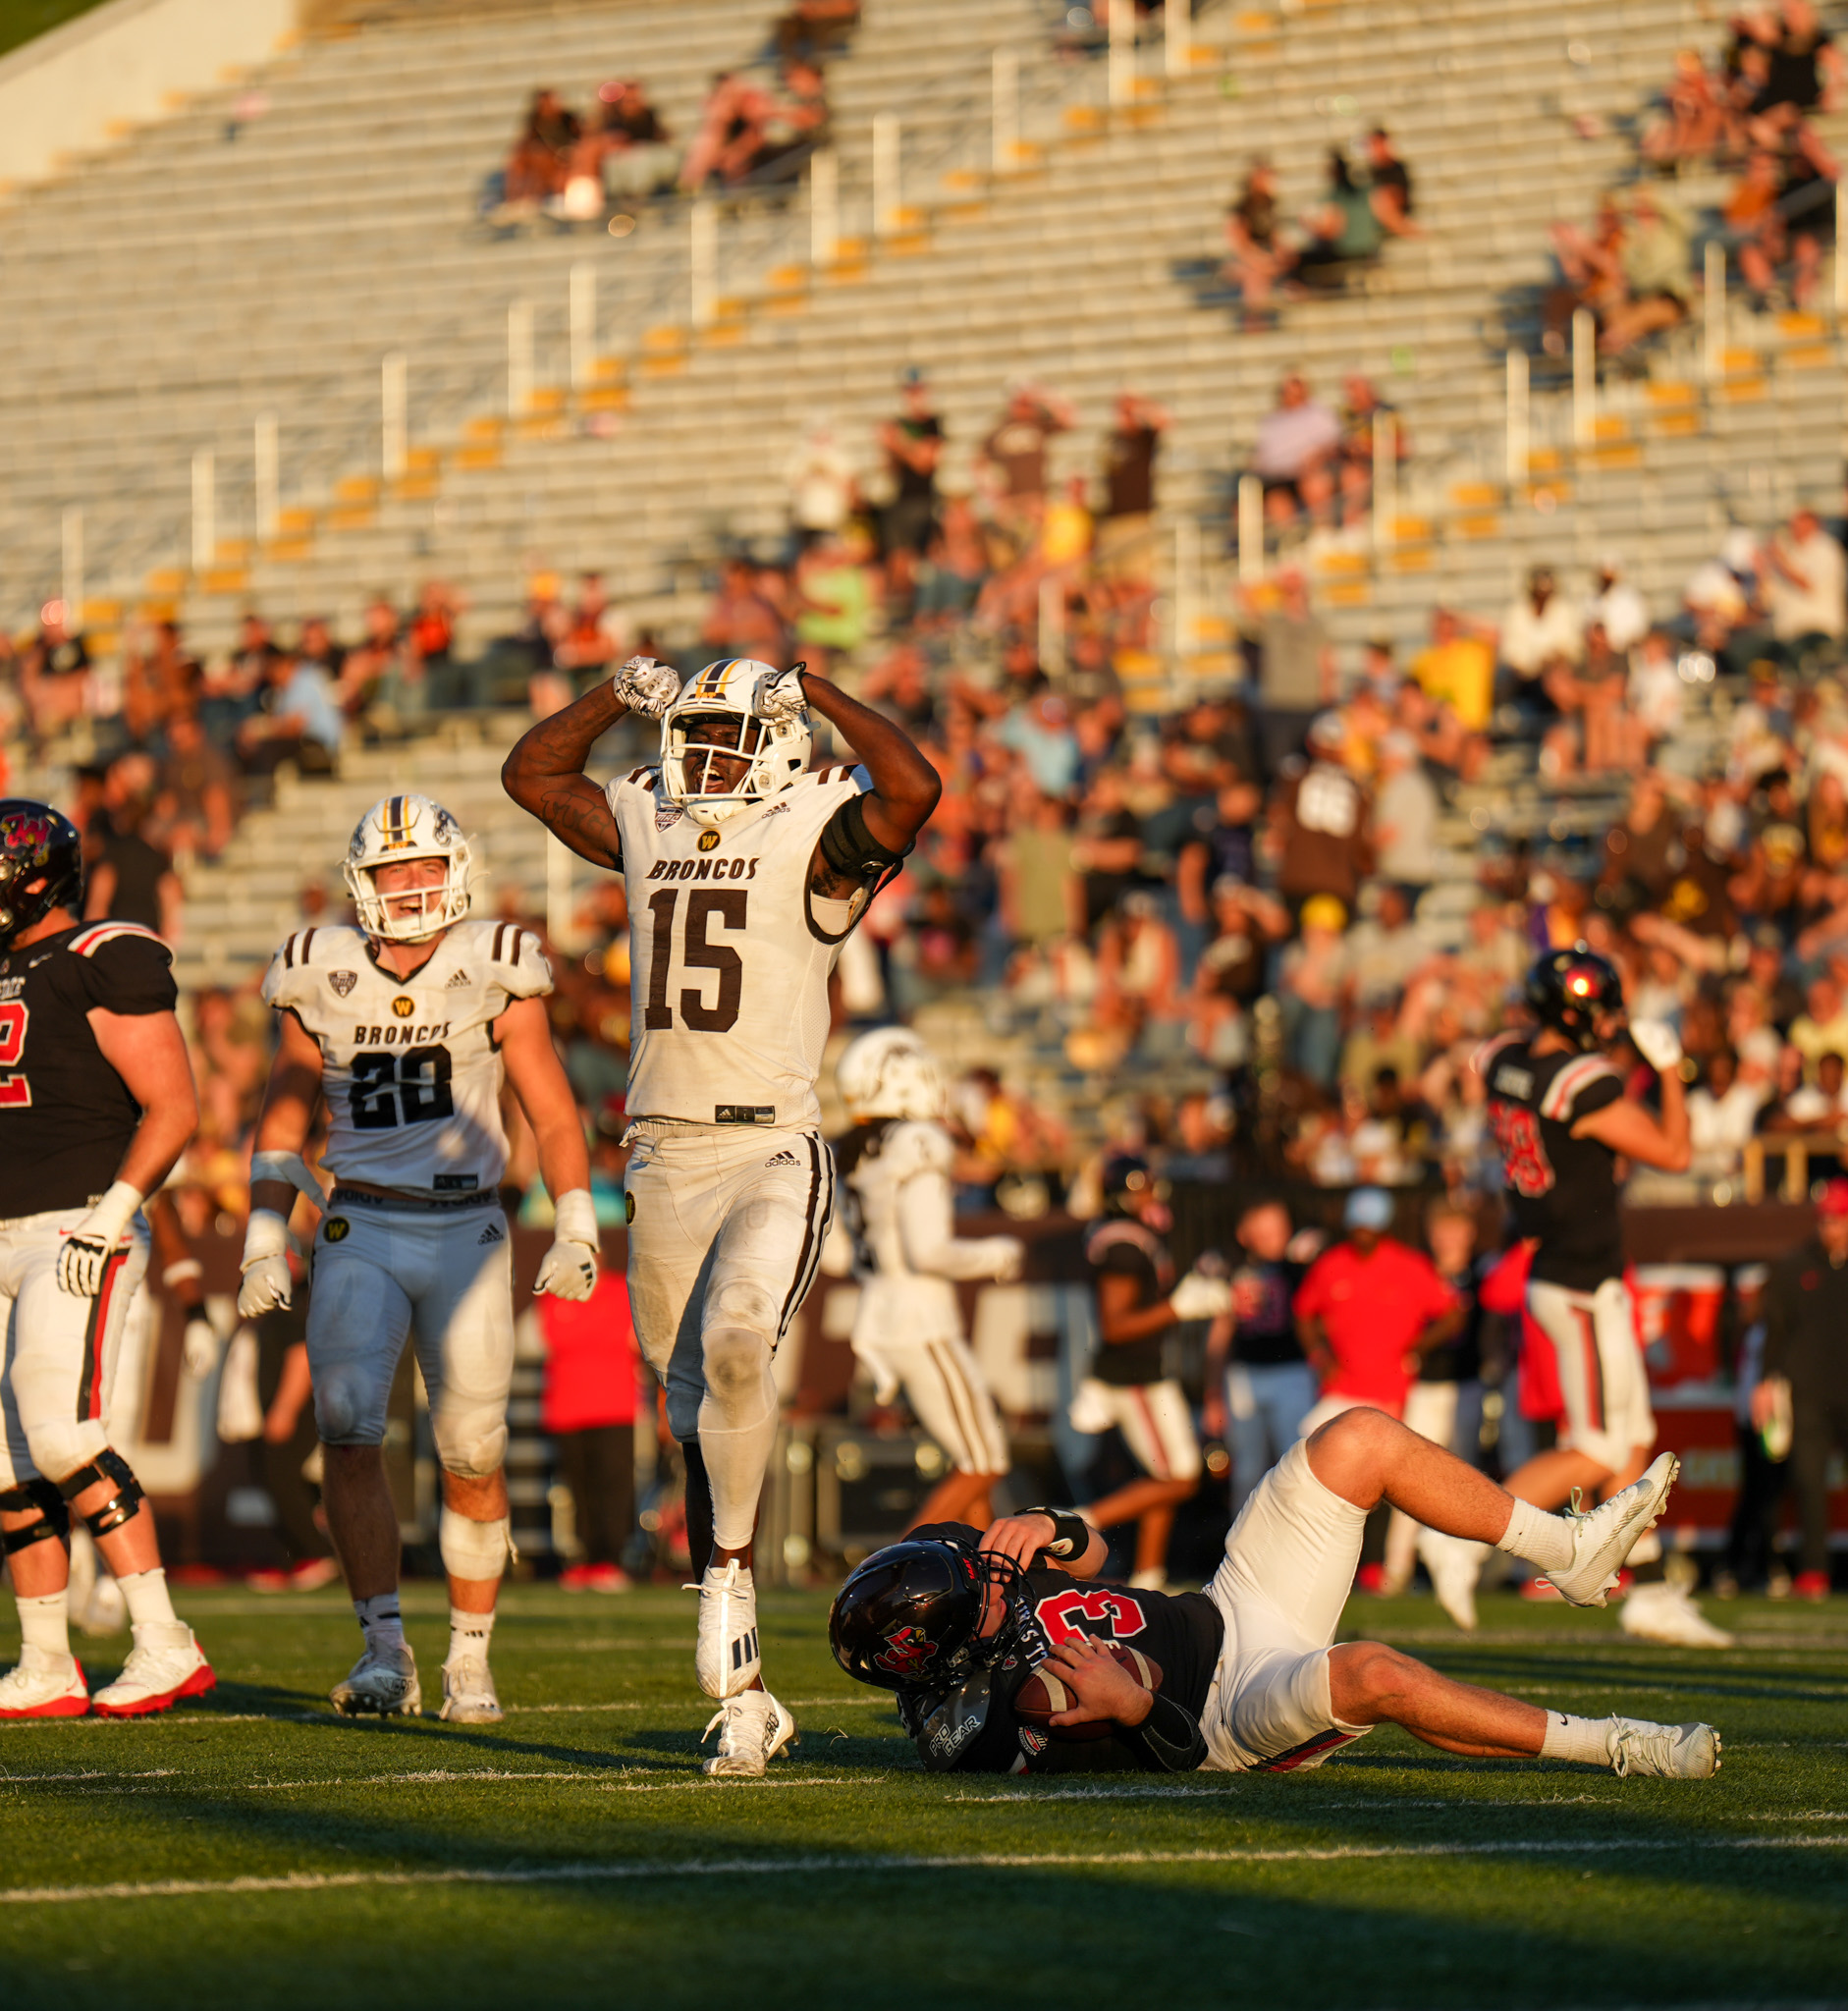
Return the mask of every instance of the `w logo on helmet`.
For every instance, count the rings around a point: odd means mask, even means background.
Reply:
[[[886,1647],[872,1658],[875,1664],[901,1678],[913,1678],[921,1674],[929,1662],[938,1653],[938,1645],[927,1638],[920,1628],[905,1625],[886,1637]]]

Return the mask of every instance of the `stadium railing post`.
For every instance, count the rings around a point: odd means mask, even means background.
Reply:
[[[1528,354],[1520,349],[1510,349],[1506,354],[1505,424],[1505,475],[1511,498],[1517,495],[1527,479],[1530,460],[1530,366]]]
[[[1596,321],[1591,309],[1580,307],[1573,312],[1572,323],[1573,440],[1576,449],[1588,449],[1594,444],[1596,435],[1597,369],[1596,356]]]
[[[253,424],[253,477],[255,532],[259,540],[267,542],[275,538],[279,528],[279,421],[272,412],[258,415]]]
[[[85,596],[84,564],[84,519],[82,506],[74,504],[65,506],[62,515],[62,553],[61,591],[65,606],[67,626],[74,634],[83,627],[83,608]]]
[[[403,352],[392,352],[381,362],[381,477],[387,483],[403,480],[408,466],[408,358]]]
[[[194,451],[191,466],[191,569],[194,573],[203,573],[215,563],[217,539],[216,514],[215,453],[209,448],[201,448]]]

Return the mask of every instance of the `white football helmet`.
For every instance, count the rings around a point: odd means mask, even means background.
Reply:
[[[805,714],[770,721],[757,711],[758,694],[781,676],[772,666],[752,659],[725,659],[710,664],[689,680],[662,718],[660,766],[664,792],[698,824],[714,829],[741,809],[789,788],[809,767],[813,736]],[[712,755],[743,755],[749,764],[743,777],[730,789],[714,788]]]
[[[902,1027],[886,1027],[858,1036],[842,1055],[837,1069],[837,1085],[842,1100],[854,1121],[893,1117],[922,1121],[942,1120],[946,1106],[946,1088],[933,1052],[917,1035]]]
[[[448,810],[423,794],[408,793],[385,797],[368,811],[353,832],[343,870],[362,931],[375,940],[421,943],[463,918],[468,911],[471,850],[459,823]],[[382,897],[373,877],[381,865],[426,858],[442,858],[449,868],[442,883]]]

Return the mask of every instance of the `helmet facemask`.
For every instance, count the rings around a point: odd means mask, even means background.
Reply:
[[[805,716],[766,721],[749,704],[762,678],[777,675],[767,667],[736,659],[698,674],[662,720],[661,778],[664,793],[698,824],[714,830],[743,809],[788,788],[807,769],[812,751],[812,734]],[[743,698],[732,696],[734,686],[744,686]]]
[[[364,818],[354,834],[343,870],[362,932],[375,940],[408,944],[424,943],[465,918],[470,903],[471,849],[451,812],[421,796],[405,796],[386,799]],[[445,870],[442,879],[428,886],[382,893],[376,885],[377,870],[389,864],[408,863],[424,859],[442,860]]]

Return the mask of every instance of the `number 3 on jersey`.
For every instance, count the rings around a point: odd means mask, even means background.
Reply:
[[[689,1030],[729,1032],[737,1019],[742,994],[743,962],[736,949],[708,940],[713,924],[726,931],[742,931],[746,926],[748,890],[700,888],[688,893],[681,943],[681,963],[687,971],[717,971],[719,978],[716,999],[709,1004],[698,989],[682,989],[678,1002],[681,1021]],[[646,1031],[670,1030],[676,1025],[674,1007],[668,997],[679,888],[657,891],[648,905],[653,919],[648,992],[643,1023]]]
[[[16,1068],[21,1062],[29,1014],[27,1006],[18,1001],[0,1002],[0,1069]],[[0,1108],[28,1107],[32,1101],[29,1082],[24,1073],[0,1074]]]

